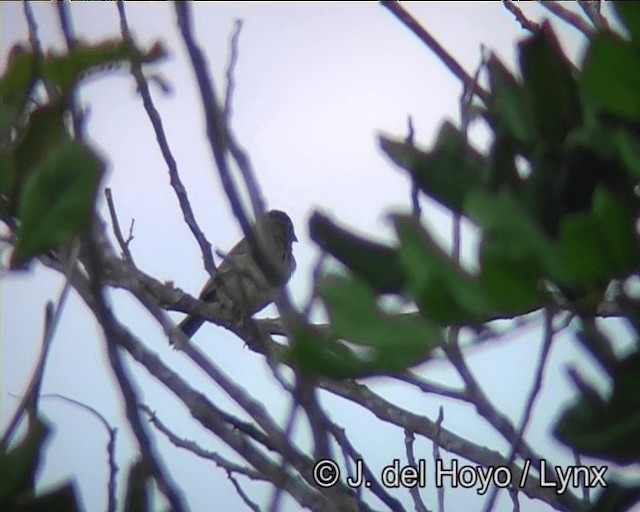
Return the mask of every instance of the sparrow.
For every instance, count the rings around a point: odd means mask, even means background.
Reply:
[[[297,240],[292,222],[287,214],[278,210],[269,210],[253,228],[257,240],[262,235],[265,239],[264,246],[270,260],[276,267],[281,278],[277,284],[269,281],[254,258],[249,242],[246,238],[241,239],[228,253],[203,288],[199,297],[201,301],[220,304],[222,308],[230,304],[238,309],[242,315],[251,316],[265,307],[276,299],[278,292],[289,280],[296,267],[296,263],[292,250],[292,244]],[[187,337],[192,337],[205,321],[205,317],[195,314],[190,314],[177,325]]]

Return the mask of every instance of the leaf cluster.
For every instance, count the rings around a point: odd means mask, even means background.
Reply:
[[[496,318],[512,318],[541,308],[566,309],[581,319],[581,339],[610,377],[614,389],[605,398],[575,376],[581,392],[575,404],[567,409],[555,428],[557,437],[581,453],[624,464],[640,462],[637,440],[640,430],[640,390],[639,350],[620,360],[601,348],[610,342],[593,324],[603,301],[612,299],[631,325],[637,326],[638,303],[618,287],[619,293],[611,298],[611,289],[640,271],[640,246],[637,225],[640,208],[637,190],[640,175],[640,20],[637,5],[619,2],[615,7],[628,32],[627,39],[607,31],[594,33],[579,70],[567,59],[549,23],[519,44],[519,74],[515,75],[494,55],[487,63],[490,93],[480,108],[493,137],[486,155],[476,151],[457,127],[445,122],[432,149],[425,151],[404,140],[381,136],[378,142],[387,156],[410,176],[421,192],[455,214],[476,224],[481,234],[479,271],[471,273],[439,245],[415,216],[392,215],[397,242],[386,245],[353,234],[318,212],[310,220],[311,238],[349,270],[344,276],[326,276],[317,287],[331,320],[331,341],[318,342],[319,335],[306,327],[294,341],[298,363],[315,372],[331,376],[358,377],[401,369],[428,358],[434,348],[443,345],[445,329],[454,326],[477,327]],[[640,488],[611,483],[593,510],[616,510],[639,499]],[[388,293],[418,307],[416,314],[389,314],[380,307],[380,297]]]

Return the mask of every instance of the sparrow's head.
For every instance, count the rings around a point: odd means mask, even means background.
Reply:
[[[285,212],[278,210],[271,210],[267,212],[268,219],[276,225],[286,243],[290,248],[294,241],[298,241],[298,240],[295,234],[293,224],[290,218]]]

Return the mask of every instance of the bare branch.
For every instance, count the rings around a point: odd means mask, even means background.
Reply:
[[[522,421],[516,437],[512,443],[511,450],[509,457],[509,466],[514,462],[520,445],[529,422],[535,401],[541,389],[545,366],[549,355],[554,336],[553,321],[554,315],[549,309],[545,309],[545,322],[543,334],[544,337],[537,369],[535,375],[533,384],[527,400],[523,414]],[[499,491],[499,487],[494,486],[484,508],[485,512],[490,512],[493,508]],[[517,505],[517,489],[513,489],[512,498]]]
[[[502,0],[503,5],[508,11],[512,13],[523,29],[528,30],[533,33],[537,32],[540,28],[540,25],[526,17],[526,16],[523,12],[516,4],[513,0]]]
[[[584,20],[581,16],[565,7],[559,2],[547,0],[545,1],[539,1],[540,4],[563,21],[574,27],[587,37],[590,37],[593,30]]]
[[[381,5],[389,10],[427,46],[447,67],[464,85],[468,84],[482,100],[486,100],[489,96],[487,91],[476,82],[472,78],[443,46],[423,27],[404,8],[400,3],[392,0],[382,0]]]
[[[610,32],[611,28],[606,18],[601,13],[601,0],[588,0],[586,1],[578,1],[578,5],[596,28],[605,31]]]
[[[229,123],[232,115],[232,105],[234,89],[235,89],[234,73],[238,58],[238,45],[240,33],[244,22],[240,19],[235,19],[234,29],[230,43],[230,55],[226,73],[226,78],[227,82],[226,87],[226,92],[224,106],[224,116],[227,123]]]
[[[213,257],[211,245],[199,227],[187,196],[186,190],[179,175],[176,162],[169,145],[160,115],[153,102],[147,81],[142,71],[140,62],[132,61],[131,70],[142,98],[145,110],[153,127],[159,146],[169,172],[170,183],[175,193],[185,221],[197,242],[201,251],[205,269],[211,275],[216,269]],[[120,19],[123,38],[133,45],[133,40],[128,25],[123,2],[119,0],[117,4]]]
[[[125,241],[122,235],[113,200],[112,193],[110,188],[105,188],[105,194],[112,223],[114,234],[121,248],[125,260],[134,268],[135,264],[129,248],[129,244],[133,238],[131,235],[131,230],[127,240]]]
[[[78,407],[85,410],[98,419],[108,432],[109,440],[106,447],[108,456],[109,471],[108,492],[108,499],[107,512],[115,512],[117,507],[116,488],[116,476],[119,469],[115,459],[115,447],[117,432],[117,428],[110,425],[106,418],[98,410],[91,406],[63,395],[55,394],[45,394],[41,395],[41,399],[58,399]]]
[[[52,313],[53,306],[51,302],[48,303],[45,313],[45,322],[41,352],[30,381],[20,403],[0,440],[0,452],[6,450],[7,446],[25,411],[29,407],[37,410],[37,400],[48,354],[56,331],[63,312],[71,285],[70,283],[71,275],[75,269],[79,250],[79,246],[75,244],[72,249],[71,256],[68,261],[64,271],[65,281],[57,301],[56,306]]]
[[[441,459],[439,447],[440,435],[441,428],[444,417],[443,407],[440,405],[439,410],[438,417],[436,421],[436,425],[437,429],[435,439],[431,442],[433,442],[433,451],[434,463],[439,459]],[[437,488],[438,506],[438,512],[444,512],[444,487],[441,486]]]
[[[163,434],[167,437],[169,441],[177,447],[187,450],[201,458],[209,460],[230,473],[237,473],[257,481],[263,481],[267,479],[262,474],[250,468],[236,464],[228,460],[217,453],[204,449],[195,442],[180,438],[167,427],[148,406],[144,404],[139,404],[140,409],[146,413],[150,422]]]
[[[351,381],[336,382],[325,378],[319,384],[323,389],[360,405],[381,420],[411,431],[432,440],[438,437],[440,447],[471,461],[484,466],[507,466],[507,459],[497,452],[473,443],[444,428],[438,428],[437,423],[423,416],[408,411],[381,397],[365,386]],[[522,490],[528,496],[533,499],[538,499],[557,508],[573,510],[579,509],[581,502],[571,492],[558,496],[554,489],[540,487],[537,478],[529,474]],[[514,465],[511,469],[513,477],[519,481],[522,476],[522,470]],[[539,464],[539,459],[532,460],[532,464]]]
[[[93,300],[93,310],[103,330],[107,352],[109,362],[119,385],[125,405],[126,417],[138,443],[141,453],[143,463],[149,467],[159,488],[166,497],[174,511],[179,512],[186,511],[187,507],[180,492],[168,473],[161,458],[157,452],[138,411],[138,393],[126,370],[118,347],[121,334],[120,327],[116,319],[107,304],[104,296],[102,278],[102,263],[97,245],[92,238],[88,236],[88,268],[90,273],[89,290]]]
[[[413,445],[414,447],[415,436],[411,430],[405,429],[405,450],[408,466],[417,467]],[[418,512],[428,512],[426,507],[420,495],[419,488],[420,487],[414,486],[409,489],[414,505],[414,509]]]

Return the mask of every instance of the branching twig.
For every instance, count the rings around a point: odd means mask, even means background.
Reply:
[[[362,471],[361,476],[368,482],[368,489],[373,493],[386,505],[394,512],[401,512],[405,510],[402,504],[395,498],[389,494],[386,487],[379,482],[376,476],[366,462],[362,455],[352,444],[345,433],[344,429],[337,425],[325,416],[324,420],[324,424],[341,448],[345,458],[345,464],[348,464],[350,459],[360,465]],[[357,492],[361,493],[363,487],[358,487]],[[352,473],[349,477],[353,478]]]
[[[512,442],[508,463],[510,467],[514,462],[529,422],[536,399],[541,389],[545,366],[548,359],[551,346],[554,336],[553,322],[554,314],[549,310],[545,308],[545,323],[543,333],[544,338],[537,369],[534,377],[534,381],[525,406],[521,424],[516,437]],[[493,508],[500,487],[494,486],[484,508],[485,512],[490,512]],[[517,490],[515,488],[511,498],[517,503]]]
[[[106,302],[104,295],[102,279],[102,263],[97,245],[90,235],[87,239],[88,245],[88,267],[90,275],[89,288],[93,303],[93,309],[102,328],[105,337],[108,359],[121,391],[125,406],[126,417],[138,443],[143,461],[149,468],[159,488],[168,500],[172,510],[179,512],[187,510],[181,493],[169,475],[143,423],[138,410],[138,393],[125,368],[119,348],[122,332],[121,328]]]
[[[587,1],[578,1],[578,5],[593,24],[596,28],[602,30],[606,31],[610,31],[611,29],[607,19],[602,15],[601,10],[601,0],[589,0]]]
[[[131,70],[142,98],[144,107],[153,127],[159,146],[169,172],[170,183],[175,193],[185,221],[197,242],[201,251],[205,269],[210,274],[214,273],[216,269],[213,257],[211,245],[200,228],[196,220],[187,195],[186,190],[179,175],[176,162],[169,145],[163,126],[162,120],[153,102],[147,81],[142,71],[140,62],[132,61]],[[118,0],[117,5],[120,18],[122,35],[124,39],[133,45],[133,40],[128,25],[123,2]]]
[[[512,13],[523,29],[528,30],[533,33],[537,32],[540,28],[540,25],[526,17],[526,16],[523,12],[516,4],[513,0],[502,0],[503,5],[508,11]]]
[[[128,239],[125,241],[122,235],[115,207],[113,200],[112,193],[110,188],[106,188],[105,193],[112,224],[114,234],[123,253],[125,259],[132,267],[136,266],[129,248],[129,244],[133,238],[130,230]]]
[[[415,437],[412,431],[408,429],[405,429],[405,450],[408,465],[417,468],[414,452],[414,445]],[[414,509],[418,512],[428,512],[428,511],[420,495],[419,488],[418,486],[412,486],[409,490],[414,505]]]
[[[72,52],[76,46],[77,42],[75,37],[68,5],[68,3],[63,1],[58,1],[56,4],[60,25],[67,48],[67,52]],[[73,126],[74,136],[76,139],[81,140],[84,138],[84,119],[78,104],[76,91],[73,89],[69,102]]]
[[[440,405],[438,417],[436,421],[436,425],[437,429],[435,438],[433,440],[433,453],[434,463],[441,458],[439,447],[440,438],[440,434],[442,426],[442,422],[444,418],[443,407]],[[444,493],[444,486],[437,487],[438,508],[438,512],[444,512],[444,502],[445,498]]]
[[[592,34],[593,30],[584,20],[581,16],[565,7],[559,2],[547,0],[548,1],[538,1],[541,5],[562,20],[575,28],[588,38]]]
[[[224,116],[227,123],[229,123],[232,115],[232,105],[234,89],[235,89],[234,73],[238,58],[238,45],[240,33],[244,22],[240,19],[236,19],[234,25],[234,30],[230,42],[230,54],[226,74],[226,91],[224,107]]]
[[[41,352],[29,384],[15,413],[8,425],[0,441],[0,452],[5,450],[27,406],[31,405],[36,408],[37,397],[44,372],[46,360],[51,346],[52,341],[63,312],[71,285],[70,281],[76,265],[79,250],[79,246],[75,244],[72,249],[70,257],[64,270],[65,281],[57,301],[57,305],[52,313],[53,306],[52,303],[48,303],[45,315],[45,324]]]
[[[413,432],[432,440],[438,436],[440,447],[475,463],[485,466],[506,466],[506,458],[497,452],[475,444],[443,428],[439,429],[436,423],[425,417],[406,410],[383,398],[361,384],[347,381],[337,382],[322,379],[319,386],[332,393],[360,405],[381,420],[403,428],[408,428]],[[532,499],[539,499],[557,508],[579,509],[581,502],[571,492],[558,496],[554,489],[539,487],[538,479],[529,475],[522,491]],[[512,472],[514,480],[522,478],[522,473],[518,468],[514,467]],[[536,463],[540,459],[529,453]]]
[[[290,439],[295,423],[297,412],[299,408],[299,402],[294,398],[291,402],[290,411],[284,429],[284,439]],[[282,486],[274,486],[270,504],[267,510],[270,512],[276,512],[279,508],[283,492]],[[280,469],[282,474],[286,473],[288,469],[287,457],[283,456],[281,458],[281,465]]]
[[[417,182],[414,176],[412,174],[411,190],[411,194],[412,212],[415,218],[419,221],[421,214],[421,208],[420,204],[419,197],[420,190]],[[414,145],[414,136],[415,134],[412,116],[410,114],[407,118],[407,130],[408,132],[404,142],[412,146]]]
[[[221,107],[218,102],[214,84],[207,70],[206,62],[203,53],[193,37],[190,7],[188,3],[176,2],[175,9],[179,26],[185,46],[191,60],[192,66],[200,91],[203,109],[207,125],[207,134],[223,188],[229,200],[233,212],[240,224],[243,232],[252,247],[256,247],[256,240],[249,220],[239,200],[239,194],[233,181],[227,160],[228,142],[228,133]],[[264,207],[260,210],[264,212]]]
[[[108,432],[109,440],[107,444],[107,449],[109,469],[108,494],[108,512],[115,512],[117,507],[116,492],[116,476],[118,471],[118,467],[115,458],[115,447],[117,431],[116,427],[111,426],[103,414],[93,407],[63,395],[55,394],[45,394],[41,395],[41,399],[50,399],[48,398],[58,399],[71,404],[87,411],[99,420]]]
[[[180,438],[169,429],[157,416],[149,407],[144,404],[139,404],[140,409],[148,415],[149,420],[159,431],[165,435],[172,444],[179,448],[187,450],[204,459],[211,461],[229,473],[237,473],[257,481],[265,481],[266,479],[262,474],[248,467],[238,465],[226,459],[219,454],[202,448],[195,442]]]
[[[390,11],[425,44],[426,44],[447,67],[463,84],[468,84],[481,99],[486,100],[489,96],[487,91],[476,82],[472,78],[443,46],[442,47],[427,30],[418,23],[418,21],[409,14],[400,3],[392,0],[384,0],[380,3]]]

